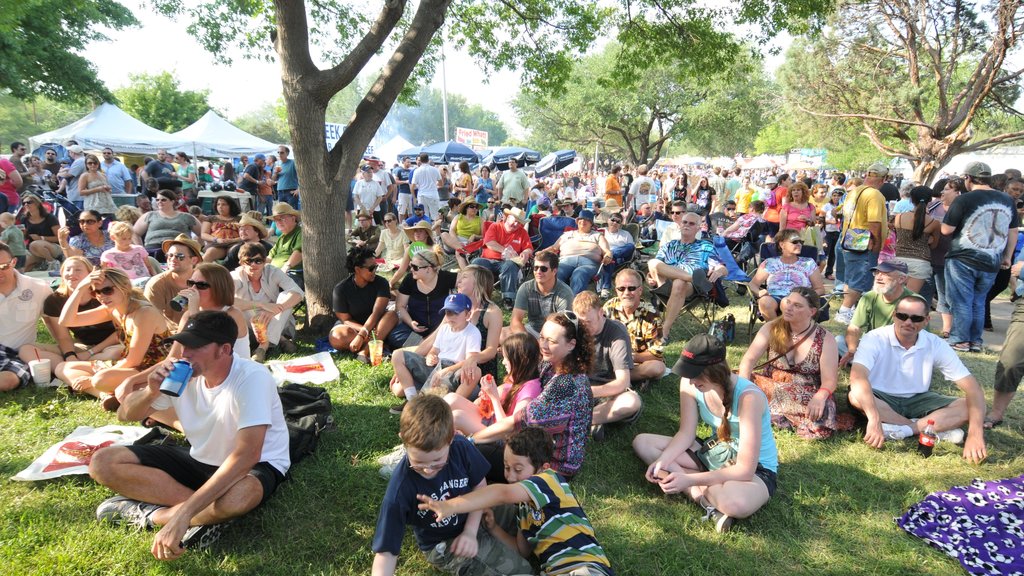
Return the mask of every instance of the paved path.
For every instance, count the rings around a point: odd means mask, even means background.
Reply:
[[[991,312],[994,332],[983,332],[983,337],[985,348],[990,351],[998,354],[1002,350],[1012,313],[1017,303],[1011,303],[1005,293],[992,301]],[[937,334],[941,333],[941,316],[933,311],[930,329]]]

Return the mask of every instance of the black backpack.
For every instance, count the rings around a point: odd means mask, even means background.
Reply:
[[[291,464],[294,465],[315,451],[321,433],[334,426],[330,396],[324,388],[294,383],[288,383],[278,388],[289,435],[289,448]]]

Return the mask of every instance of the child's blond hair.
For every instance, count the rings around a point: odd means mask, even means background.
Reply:
[[[15,220],[14,215],[8,212],[0,213],[0,223],[5,227],[12,226]]]
[[[132,239],[133,231],[132,226],[125,222],[121,221],[115,221],[110,224],[108,228],[108,232],[111,238],[118,239],[125,239],[129,241]]]

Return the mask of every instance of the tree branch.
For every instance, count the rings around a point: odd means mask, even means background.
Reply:
[[[975,151],[992,147],[998,144],[1021,141],[1024,141],[1024,131],[1018,131],[1016,132],[1006,133],[972,143],[962,147],[961,152]]]
[[[804,112],[818,117],[856,119],[862,120],[922,127],[929,129],[934,129],[931,125],[921,122],[896,118],[889,118],[870,114],[860,113],[831,113],[814,111],[807,108],[802,105],[798,104],[798,108]]]
[[[405,10],[407,0],[385,0],[377,19],[355,47],[346,56],[343,60],[331,68],[323,71],[319,74],[320,84],[318,90],[320,98],[324,98],[325,105],[333,96],[351,83],[390,35],[401,18]]]

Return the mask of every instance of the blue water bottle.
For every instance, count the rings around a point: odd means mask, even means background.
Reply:
[[[172,370],[168,374],[163,381],[160,387],[160,391],[164,394],[175,397],[179,397],[184,390],[187,383],[191,378],[193,371],[191,364],[185,360],[178,360],[174,362]]]

